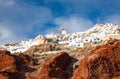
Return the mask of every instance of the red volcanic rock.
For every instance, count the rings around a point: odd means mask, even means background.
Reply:
[[[110,44],[108,44],[101,46],[97,47],[92,51],[91,52],[91,53],[82,60],[81,61],[78,68],[75,70],[73,75],[73,79],[113,79],[111,78],[119,79],[120,77],[120,41],[115,42]]]
[[[14,56],[16,63],[15,63],[17,66],[16,65],[17,71],[27,72],[32,71],[34,70],[31,68],[34,64],[33,65],[34,61],[32,60],[30,60],[28,55],[21,54],[17,55],[19,56],[15,55]],[[27,57],[28,57],[28,58],[27,59]]]
[[[21,52],[18,56],[23,60],[25,64],[31,66],[35,65],[35,63],[31,57],[22,53]]]
[[[38,79],[67,79],[68,77],[66,70],[71,62],[71,58],[67,53],[63,52],[57,54],[49,60],[44,63],[42,67],[41,67],[39,71],[39,75]]]
[[[11,55],[10,54],[10,52],[5,50],[0,50],[0,55],[5,54]]]
[[[16,62],[13,56],[12,57],[8,51],[0,51],[0,71],[11,70],[16,70],[16,66],[15,62]]]
[[[0,72],[0,79],[25,79],[25,76],[18,72]]]
[[[10,52],[6,51],[0,51],[0,79],[25,79],[25,73],[30,72],[32,72],[34,69],[29,66],[33,66],[33,62],[34,63],[30,57],[26,55],[22,54],[17,55],[19,56],[15,55],[11,55]]]

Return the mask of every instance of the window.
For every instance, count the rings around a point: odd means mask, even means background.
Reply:
[[[73,40],[73,38],[69,38],[69,41],[72,42]]]
[[[80,46],[80,44],[77,45]]]
[[[72,38],[69,39],[72,40]]]
[[[98,37],[97,40],[100,40]]]

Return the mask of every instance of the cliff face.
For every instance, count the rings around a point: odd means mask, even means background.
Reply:
[[[75,70],[73,75],[73,79],[107,79],[116,78],[120,78],[120,41],[117,41],[117,42],[109,44],[104,45],[102,46],[96,47],[93,51],[80,62],[79,67]]]
[[[120,41],[116,40],[116,41],[109,42],[109,43],[104,45],[98,46],[87,54],[85,54],[85,57],[81,60],[78,59],[79,63],[78,67],[73,67],[75,63],[75,61],[73,61],[73,57],[70,56],[69,53],[64,52],[60,52],[48,59],[43,61],[42,65],[39,64],[35,65],[33,60],[28,55],[22,54],[14,55],[7,51],[0,51],[0,78],[5,79],[119,79],[120,77]]]

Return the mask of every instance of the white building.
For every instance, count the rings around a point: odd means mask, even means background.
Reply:
[[[62,28],[62,34],[67,34],[67,32],[65,28]]]
[[[92,45],[99,44],[102,42],[102,38],[96,37],[92,37],[88,36],[90,37],[85,37],[85,38],[72,36],[70,37],[69,37],[68,41],[69,39],[69,45],[67,46],[74,46],[79,47],[83,47],[88,44],[94,44]]]
[[[92,39],[89,37],[87,37],[83,39],[83,42],[86,43],[90,43]]]
[[[44,36],[46,37],[44,38],[51,39],[57,38],[57,35],[55,34],[48,34]]]
[[[69,38],[69,46],[70,46],[83,47],[85,45],[82,43],[80,38],[75,38],[72,36],[70,37]]]
[[[16,45],[2,46],[5,48],[12,53],[18,52],[16,53],[20,52],[18,53],[23,52],[24,52],[30,48],[31,46],[43,44],[45,43],[45,37],[40,35],[39,35],[34,39],[29,39],[28,41],[24,40],[20,41],[22,42],[17,45]]]

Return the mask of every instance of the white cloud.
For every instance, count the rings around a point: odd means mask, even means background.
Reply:
[[[88,19],[82,18],[78,16],[73,16],[66,18],[67,17],[63,17],[57,18],[55,20],[55,24],[59,26],[61,27],[59,28],[64,27],[70,32],[77,32],[84,31],[88,29],[93,26],[93,23]]]
[[[17,36],[16,33],[14,33],[11,29],[4,25],[0,23],[0,46],[1,44],[12,43],[19,42],[20,41],[20,37]]]
[[[107,17],[104,21],[104,23],[108,23],[119,24],[120,26],[120,15],[111,15]]]
[[[6,38],[8,38],[12,36],[12,33],[10,32],[11,31],[3,27],[1,29],[1,25],[0,27],[0,32],[1,36],[0,34],[1,39]]]
[[[20,3],[16,2],[16,0],[0,0],[0,44],[9,43],[15,42],[19,42],[20,41],[22,37],[29,38],[26,36],[31,35],[32,38],[32,33],[33,33],[37,31],[33,29],[35,28],[39,28],[44,27],[43,24],[53,19],[52,15],[51,10],[49,10],[49,8],[41,6],[34,5],[26,3],[23,1]],[[13,6],[10,6],[11,5]]]
[[[13,0],[0,0],[0,5],[7,6],[11,6],[15,4],[15,1]]]
[[[56,27],[54,26],[51,28],[47,28],[49,29],[45,30],[45,34],[59,34],[60,32],[60,27]]]

